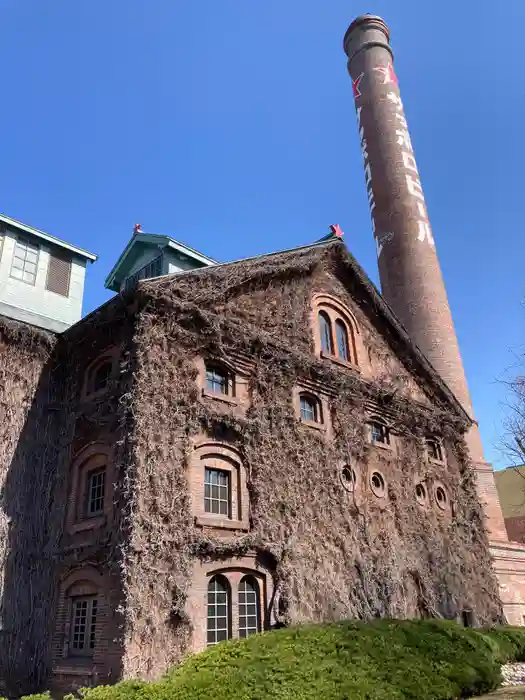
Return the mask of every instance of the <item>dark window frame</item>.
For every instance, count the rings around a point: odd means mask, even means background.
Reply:
[[[381,420],[375,418],[369,421],[371,440],[372,443],[387,446],[391,446],[391,436],[389,427]]]
[[[88,471],[86,475],[86,498],[85,517],[89,518],[96,517],[104,513],[104,509],[106,494],[106,483],[107,469],[105,465]],[[97,477],[102,474],[102,483],[94,486],[92,480]],[[92,504],[97,501],[101,501],[100,507],[96,509],[92,508]],[[101,488],[102,494],[93,495],[93,489]]]
[[[299,395],[299,410],[302,422],[315,423],[321,425],[323,424],[323,415],[321,401],[315,395],[305,392],[301,392]],[[303,402],[308,404],[311,408],[310,410],[303,406]],[[311,415],[314,417],[309,417]]]
[[[347,324],[340,318],[338,318],[335,323],[335,332],[336,340],[337,356],[345,362],[349,362],[353,361],[350,350],[349,334]]]
[[[434,438],[430,438],[426,440],[426,445],[427,453],[430,459],[440,463],[444,462],[444,454],[442,446],[439,440]]]
[[[69,652],[69,656],[78,656],[89,657],[93,656],[96,645],[96,635],[98,608],[98,597],[95,595],[85,595],[81,596],[75,596],[70,598],[70,629]],[[81,613],[85,611],[85,615]],[[82,641],[80,644],[80,637]]]
[[[327,312],[322,309],[318,312],[318,321],[321,343],[321,349],[323,353],[332,356],[334,355],[334,348],[332,328],[332,323],[330,317]]]
[[[113,362],[112,358],[104,358],[97,362],[90,372],[90,389],[89,393],[98,393],[107,390],[113,374]],[[98,377],[99,373],[105,368],[107,368],[102,382]]]
[[[212,362],[207,362],[205,365],[205,373],[204,378],[206,391],[212,394],[234,398],[236,391],[234,374],[226,367],[220,363]]]

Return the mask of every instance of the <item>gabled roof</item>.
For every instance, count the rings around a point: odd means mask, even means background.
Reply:
[[[330,256],[335,262],[348,270],[363,291],[373,312],[384,320],[390,336],[399,353],[410,359],[410,364],[435,387],[459,417],[471,424],[472,420],[459,401],[424,354],[412,340],[404,326],[341,239],[334,236],[327,236],[312,244],[291,249],[215,265],[211,267],[174,273],[153,279],[141,281],[140,286],[175,283],[180,278],[186,280],[190,277],[206,280],[206,286],[213,290],[212,304],[218,300],[224,287],[228,294],[232,294],[234,286],[244,290],[249,281],[261,285],[268,279],[288,270],[297,269],[297,271],[312,269],[326,256]],[[236,284],[232,286],[232,268],[237,268],[236,276]]]
[[[134,233],[132,237],[105,280],[105,287],[114,291],[119,291],[122,281],[127,277],[135,262],[145,248],[149,246],[156,247],[160,249],[169,248],[190,259],[196,263],[196,267],[205,267],[216,264],[216,261],[185,245],[166,235],[153,234],[144,232]]]
[[[98,257],[97,255],[90,253],[83,249],[79,248],[53,236],[47,233],[24,224],[3,214],[0,214],[0,222],[4,224],[23,231],[54,245],[65,249],[80,257],[82,257],[92,262],[96,261]]]

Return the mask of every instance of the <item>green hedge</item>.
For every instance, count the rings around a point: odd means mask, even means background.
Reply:
[[[481,694],[495,688],[500,682],[500,664],[512,660],[525,660],[525,631],[517,628],[500,628],[489,631],[465,629],[453,623],[438,621],[401,621],[379,620],[372,623],[346,622],[290,628],[254,636],[245,640],[222,643],[190,658],[170,671],[164,679],[155,683],[131,681],[79,691],[82,700],[394,700],[411,698],[415,700],[442,700]],[[43,700],[42,696],[30,696],[32,700]]]

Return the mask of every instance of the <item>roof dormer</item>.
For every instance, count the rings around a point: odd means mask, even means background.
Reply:
[[[142,232],[137,224],[133,236],[107,277],[105,283],[106,288],[116,292],[120,292],[133,287],[139,280],[150,279],[164,275],[200,268],[216,264],[216,261],[181,243],[166,235],[161,235]]]

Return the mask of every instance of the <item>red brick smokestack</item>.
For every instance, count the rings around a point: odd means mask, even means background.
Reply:
[[[411,337],[428,358],[470,415],[472,407],[459,348],[439,263],[395,72],[388,28],[380,16],[366,15],[355,19],[344,36],[344,50],[348,57],[348,68],[352,81],[362,151],[364,159],[366,184],[378,257],[380,278],[383,296],[403,323]],[[476,424],[467,437],[471,458],[478,471],[480,493],[489,504],[487,508],[491,537],[499,540],[507,538],[492,472],[484,459],[478,428]]]

